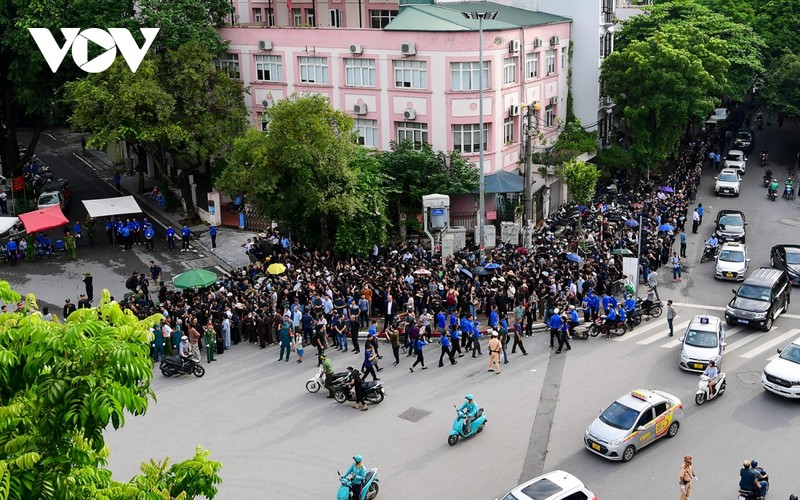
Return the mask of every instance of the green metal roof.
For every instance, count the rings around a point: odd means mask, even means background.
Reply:
[[[572,22],[569,18],[538,11],[534,11],[498,4],[493,2],[480,1],[476,2],[449,2],[431,5],[404,5],[397,17],[383,29],[389,31],[413,31],[434,32],[479,31],[479,21],[465,18],[461,12],[485,12],[494,11],[498,12],[497,18],[493,20],[487,20],[483,22],[483,31],[496,31],[557,23]]]

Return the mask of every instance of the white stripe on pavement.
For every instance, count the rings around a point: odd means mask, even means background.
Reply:
[[[215,265],[214,268],[218,270],[224,275],[228,273],[227,271],[222,268],[218,265]]]
[[[641,340],[636,343],[642,345],[647,345],[655,342],[661,339],[663,340],[668,332],[668,327],[665,322],[660,325],[666,329],[646,339]],[[674,330],[679,331],[688,326],[691,321],[692,320],[688,320],[677,325],[674,325]]]
[[[681,338],[679,335],[678,339],[672,340],[660,346],[663,348],[673,348],[681,344],[682,343]]]
[[[760,339],[766,333],[750,333],[745,337],[736,341],[732,344],[728,344],[725,349],[725,353],[728,353],[739,348],[740,347],[756,340]]]
[[[740,357],[749,359],[754,357],[768,350],[776,345],[780,344],[784,342],[798,333],[800,329],[792,329],[787,332],[740,356]]]
[[[697,304],[681,303],[674,303],[673,305],[679,308],[682,307],[692,308],[699,309],[703,309],[719,311],[724,311],[725,307],[706,305]]]
[[[183,261],[180,262],[180,263],[186,270],[191,269],[191,267],[187,262]]]
[[[779,355],[780,354],[775,354],[773,355],[766,360],[769,361],[770,361],[770,362],[777,358]]]
[[[647,332],[653,329],[664,325],[656,320],[651,323],[647,324],[646,326],[642,326],[642,323],[634,329],[632,333],[630,332],[621,337],[614,338],[613,340],[619,342],[625,341]]]

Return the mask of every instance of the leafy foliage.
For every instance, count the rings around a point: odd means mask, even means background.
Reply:
[[[632,156],[629,151],[625,150],[615,143],[609,147],[601,149],[598,153],[595,161],[600,169],[604,172],[611,174],[620,171],[625,172],[634,168],[634,164]]]
[[[32,294],[26,297],[25,313],[8,313],[0,315],[0,442],[5,443],[0,450],[0,498],[15,500],[93,498],[142,498],[165,489],[173,495],[159,498],[173,498],[183,492],[183,499],[202,494],[211,499],[217,493],[219,463],[207,460],[207,453],[199,449],[194,460],[178,464],[151,483],[138,476],[129,484],[115,483],[106,467],[108,452],[102,432],[110,425],[117,430],[124,424],[126,414],[141,415],[146,411],[149,398],[154,396],[150,386],[152,367],[149,355],[149,327],[158,322],[158,314],[141,321],[111,300],[109,290],[103,290],[99,308],[75,310],[63,323],[47,321],[36,310],[36,302]],[[0,281],[0,297],[4,300],[18,298],[5,281]]]
[[[771,107],[779,113],[789,116],[800,116],[800,87],[798,83],[800,79],[800,56],[788,51],[783,56],[777,59],[771,64],[765,80],[765,96]]]
[[[754,29],[765,41],[768,48],[768,56],[772,59],[779,59],[786,49],[795,54],[800,54],[800,31],[798,27],[800,23],[800,3],[793,0],[770,0],[758,3],[758,12],[754,21]]]
[[[565,182],[572,197],[575,202],[582,205],[591,201],[595,194],[597,180],[599,179],[600,173],[596,165],[577,160],[572,160],[565,163],[556,170],[558,176]]]
[[[551,165],[560,165],[573,159],[581,154],[593,151],[597,148],[597,139],[596,132],[590,132],[585,130],[582,126],[579,118],[574,118],[567,122],[553,147],[545,151],[533,153],[533,162],[538,164]]]

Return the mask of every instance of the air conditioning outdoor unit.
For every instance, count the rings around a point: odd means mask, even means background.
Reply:
[[[351,44],[349,48],[351,54],[362,54],[363,52],[363,45],[359,44]]]
[[[367,104],[363,103],[359,104],[355,104],[354,107],[354,113],[358,115],[365,115],[368,113],[368,109]]]
[[[519,115],[520,113],[520,106],[516,104],[514,104],[510,106],[509,111],[509,117],[514,117]]]
[[[558,104],[558,96],[554,96],[550,98],[550,103],[551,105],[555,105]]]
[[[403,115],[405,120],[411,121],[416,119],[416,111],[413,109],[409,108],[404,111]]]
[[[537,37],[537,38],[534,39],[534,44],[533,42],[534,48],[536,48],[542,47],[542,39],[541,39]]]
[[[258,42],[258,46],[259,50],[272,50],[273,48],[273,43],[269,40],[262,40]]]
[[[550,44],[551,46],[555,46],[559,44],[560,42],[560,40],[558,36],[552,36],[550,40]]]
[[[405,43],[401,44],[401,54],[407,56],[414,55],[416,54],[416,50],[415,43]]]
[[[509,52],[512,53],[517,53],[520,51],[521,45],[519,40],[512,40],[509,45]]]
[[[269,108],[273,107],[273,102],[274,101],[265,99],[266,100],[262,100],[262,106],[265,108]]]

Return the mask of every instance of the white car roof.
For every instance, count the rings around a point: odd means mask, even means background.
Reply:
[[[718,331],[721,324],[721,319],[717,317],[713,316],[701,315],[695,315],[689,325],[687,329],[699,330],[706,331]]]
[[[723,174],[733,174],[738,175],[738,170],[733,168],[724,168],[720,171],[720,175]]]
[[[583,483],[576,477],[568,472],[559,470],[549,472],[519,485],[510,492],[513,496],[522,500],[531,498],[523,492],[524,489],[543,480],[548,480],[561,488],[561,491],[557,492],[543,500],[554,498],[561,498],[563,494],[570,493],[574,490],[579,489],[584,487]]]

